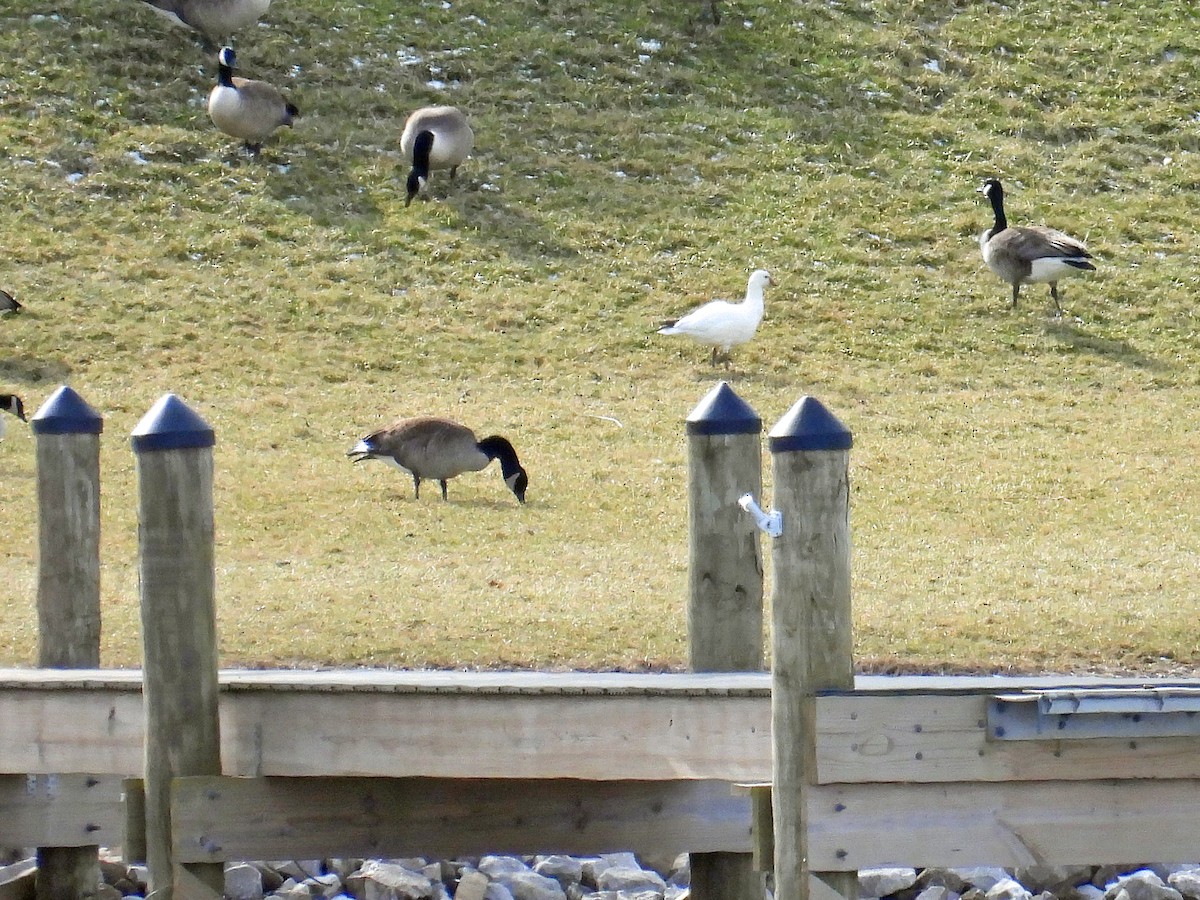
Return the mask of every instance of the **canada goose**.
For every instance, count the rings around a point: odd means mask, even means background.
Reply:
[[[286,100],[278,90],[265,82],[236,77],[232,73],[236,65],[236,56],[232,48],[224,47],[218,53],[219,67],[218,82],[209,94],[208,111],[213,122],[222,132],[243,140],[247,149],[257,157],[265,140],[280,126],[292,127],[293,119],[299,115],[298,108]]]
[[[9,292],[0,289],[0,315],[19,312],[24,308]]]
[[[464,113],[454,106],[421,107],[407,118],[400,140],[402,155],[406,161],[411,161],[412,167],[407,179],[406,208],[425,185],[431,169],[449,169],[451,178],[455,177],[458,167],[473,149],[474,135]]]
[[[728,355],[732,347],[749,341],[755,333],[764,315],[764,290],[767,285],[774,285],[775,281],[766,270],[758,269],[750,275],[744,300],[738,303],[721,300],[713,300],[679,319],[667,322],[658,330],[658,334],[671,335],[683,334],[703,343],[713,345],[711,364],[716,365],[718,347],[726,356],[726,369],[729,363]]]
[[[23,402],[20,397],[14,394],[0,394],[0,410],[9,412],[14,415],[22,421],[27,421],[24,410]],[[6,424],[4,418],[0,416],[0,438],[3,438],[6,430]]]
[[[995,216],[995,225],[980,235],[980,246],[983,259],[991,270],[1012,286],[1012,308],[1016,307],[1021,284],[1049,283],[1051,295],[1058,313],[1062,313],[1056,284],[1061,278],[1097,268],[1089,261],[1091,255],[1082,243],[1059,231],[1045,226],[1009,227],[1003,205],[1003,189],[998,179],[990,178],[978,190],[990,200]]]
[[[216,48],[228,40],[231,34],[255,22],[268,10],[271,0],[141,0],[155,12],[175,24],[189,28],[199,33],[210,48]]]
[[[447,500],[447,480],[468,471],[481,471],[494,459],[499,459],[504,481],[520,502],[524,504],[528,478],[511,443],[503,437],[493,435],[478,442],[471,429],[444,418],[423,416],[402,419],[384,429],[371,433],[359,441],[347,454],[355,462],[371,459],[380,459],[412,474],[417,500],[422,479],[436,479],[440,482],[443,500]]]

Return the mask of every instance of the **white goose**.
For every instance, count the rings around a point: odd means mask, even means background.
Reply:
[[[716,366],[718,348],[726,355],[725,366],[729,365],[728,355],[732,347],[748,342],[754,335],[764,315],[764,291],[766,286],[776,284],[767,270],[757,269],[750,275],[744,300],[738,303],[721,300],[713,300],[679,319],[665,323],[657,332],[666,335],[686,335],[700,342],[713,346],[711,364]]]

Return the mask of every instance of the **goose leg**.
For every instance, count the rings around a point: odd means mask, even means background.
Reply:
[[[440,479],[439,481],[441,488],[441,490],[443,501],[448,501],[447,488],[447,479]]]
[[[1056,310],[1056,314],[1060,316],[1064,313],[1059,302],[1057,287],[1057,282],[1050,282],[1050,291]]]
[[[415,499],[419,500],[420,477],[414,473],[413,475],[414,485],[414,489]]]
[[[711,353],[710,362],[710,366],[715,368],[717,360],[717,348],[714,346]]]
[[[1013,284],[1013,289],[1011,305],[1013,309],[1017,308],[1019,291],[1020,286],[1019,282]]]

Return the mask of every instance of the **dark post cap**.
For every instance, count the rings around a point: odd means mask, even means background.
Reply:
[[[103,427],[103,420],[99,413],[93,408],[74,390],[68,386],[64,385],[58,388],[41,406],[30,420],[30,426],[35,435],[90,434],[101,434]]]
[[[792,451],[849,450],[852,445],[852,433],[819,401],[809,395],[800,399],[769,432],[769,448],[772,453]]]
[[[196,413],[174,394],[168,393],[160,398],[142,418],[132,432],[132,444],[134,452],[181,449],[196,449],[212,447],[215,443],[215,436],[211,427]]]
[[[722,381],[711,389],[686,418],[686,431],[688,435],[714,435],[757,434],[762,432],[762,420],[749,405],[736,394],[726,381]]]

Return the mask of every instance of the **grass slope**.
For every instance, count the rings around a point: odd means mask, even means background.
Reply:
[[[103,413],[104,664],[138,665],[135,482],[128,433],[162,392],[180,395],[216,428],[219,625],[223,664],[663,668],[683,665],[686,574],[685,415],[721,376],[772,425],[801,395],[816,395],[851,428],[856,654],[863,670],[1187,670],[1200,663],[1198,430],[1196,189],[1200,184],[1199,30],[1193,3],[1012,5],[948,2],[728,3],[719,28],[696,26],[690,2],[657,12],[627,2],[424,0],[402,13],[392,3],[277,0],[263,23],[236,38],[243,74],[275,82],[303,112],[254,162],[210,126],[204,107],[216,60],[132,0],[9,0],[0,11],[0,185],[5,201],[0,280],[28,309],[0,321],[0,389],[22,392],[31,410],[65,381]],[[449,505],[383,466],[350,466],[343,454],[358,436],[401,414],[438,413],[513,439],[530,473],[529,506],[518,509],[494,470],[452,481]],[[975,187],[989,174],[1005,178],[1013,223],[1048,222],[1089,241],[1101,271],[1062,286],[1067,317],[1052,319],[1044,287],[1026,288],[1019,310],[978,258],[976,236],[990,221]],[[36,660],[36,519],[33,436],[17,425],[0,446],[1,665]],[[776,275],[763,328],[729,374],[709,370],[706,349],[653,334],[656,323],[714,296],[736,296],[757,265]],[[406,208],[397,136],[412,107],[450,101],[471,112],[478,148],[453,185],[435,174],[434,201]]]

